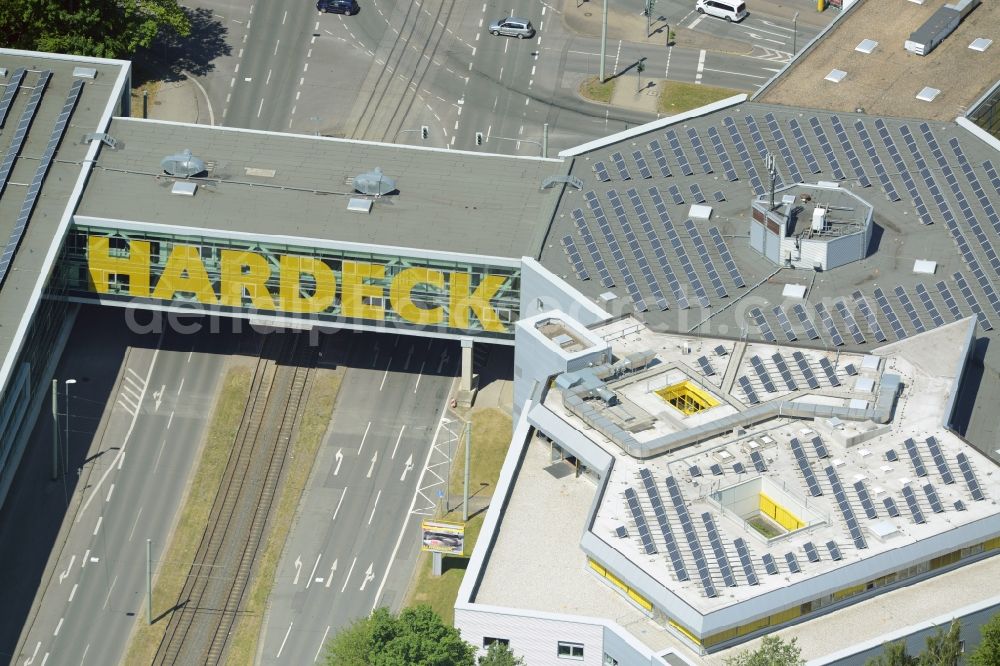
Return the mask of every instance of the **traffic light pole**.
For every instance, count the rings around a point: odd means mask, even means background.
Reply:
[[[599,78],[602,84],[606,81],[605,70],[606,49],[607,41],[608,6],[609,0],[603,0],[603,13],[601,39]]]

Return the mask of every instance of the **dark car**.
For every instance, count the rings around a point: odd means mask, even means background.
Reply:
[[[357,0],[318,0],[316,6],[317,10],[321,12],[351,15],[356,14],[360,9]]]

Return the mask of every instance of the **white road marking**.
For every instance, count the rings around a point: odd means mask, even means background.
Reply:
[[[293,580],[293,585],[297,585],[301,571],[302,564],[301,557],[297,556],[296,560],[293,563],[296,569],[296,573]]]
[[[391,363],[391,357],[389,361],[387,364],[387,366],[382,380],[380,384],[380,391],[382,391],[384,387],[387,377]]]
[[[112,583],[108,590],[105,601],[103,605],[102,609],[106,609],[108,605],[112,591],[117,581],[118,577],[117,574],[112,582]]]
[[[391,459],[394,459],[400,443],[402,437],[405,430],[406,425],[404,424],[401,428],[391,455]]]
[[[41,666],[45,666],[49,657],[50,653],[46,652],[43,657],[43,659],[41,663]]]
[[[338,475],[344,457],[342,448],[339,448],[335,454],[336,466],[334,470],[334,476]]]
[[[705,67],[705,61],[707,50],[701,49],[699,59],[696,72],[695,83],[701,83],[702,79],[703,72]]]
[[[78,584],[74,584],[68,599],[68,602],[72,602],[74,598],[76,591],[78,587]]]
[[[355,556],[350,567],[341,590],[342,594],[346,589],[347,584],[357,560],[357,557]]]
[[[306,584],[306,589],[308,589],[315,576],[315,573],[323,553],[318,554],[312,570]]]
[[[169,416],[168,418],[168,422],[167,424],[166,429],[169,429],[172,423],[172,422],[174,416],[174,412],[172,411]]]
[[[375,501],[373,505],[372,511],[368,520],[368,525],[371,525],[377,506],[381,493],[381,488],[377,493]]]
[[[364,591],[367,583],[374,579],[373,567],[373,563],[372,561],[367,569],[366,568],[365,576],[361,585],[358,591]]]
[[[360,455],[365,443],[368,434],[371,426],[371,421],[369,421],[367,425],[360,444],[358,451],[358,455]]]
[[[115,484],[111,484],[105,501],[109,502],[112,496],[115,486]]]
[[[190,363],[191,360],[193,355],[193,349],[189,351],[186,361],[186,363]]]
[[[414,389],[414,393],[417,393],[419,385],[426,362],[426,359],[424,359],[421,364],[420,370],[419,370]],[[457,121],[455,129],[457,130],[458,126]]]
[[[330,575],[326,578],[325,587],[329,588],[331,584],[338,565],[338,559],[335,559],[331,566]],[[316,582],[321,582],[320,578]]]
[[[260,102],[257,114],[257,117],[260,118],[264,101],[263,97]]]
[[[287,15],[288,13],[286,9],[283,14],[282,25],[285,25],[287,19]]]
[[[33,663],[34,660],[37,653],[40,648],[41,642],[39,641],[36,646],[32,655],[32,656],[24,661],[24,666],[28,666]]]
[[[54,636],[58,636],[59,632],[60,631],[64,621],[64,617],[61,617],[58,622],[53,634]]]
[[[277,54],[280,42],[280,40],[276,40],[276,42],[273,54],[275,57]]]
[[[413,463],[412,461],[413,457],[411,453],[404,465],[404,470],[400,478],[400,482],[404,482],[406,477],[407,473],[413,469]]]
[[[94,529],[93,534],[95,536],[97,535],[101,526],[103,520],[103,516],[99,516],[96,525]]]
[[[704,15],[699,15],[688,27],[688,29],[692,29],[692,30],[704,19]]]
[[[339,512],[341,506],[346,495],[347,488],[345,488],[339,500],[331,519],[331,522],[335,520]]]
[[[91,549],[87,549],[85,553],[81,562],[81,569],[85,568],[87,562],[90,556]]]
[[[280,657],[293,625],[291,621],[277,653],[275,657],[276,659]]]
[[[64,571],[60,573],[59,580],[60,584],[67,577],[75,562],[76,557],[74,553],[71,558],[70,563]]]
[[[704,68],[704,71],[720,73],[747,77],[761,79],[767,79],[767,76],[757,75],[748,74],[740,72],[734,72],[725,70],[721,70],[709,68]],[[779,70],[772,70],[775,71],[781,71]]]
[[[314,657],[314,663],[319,661],[319,657],[325,645],[325,643],[328,633],[331,628],[332,627],[328,625],[321,640],[315,656]]]
[[[136,515],[136,517],[132,527],[130,531],[129,539],[127,540],[131,541],[134,535],[135,530],[143,509],[144,508],[140,507]]]
[[[378,456],[378,451],[376,451],[372,459],[370,468],[367,473],[366,478],[371,478]]]
[[[183,377],[182,377],[178,388],[176,394],[178,397],[181,393],[183,388],[185,378]]]
[[[270,68],[268,71],[267,77],[266,75],[265,85],[269,85],[269,82],[272,74],[272,70]]]
[[[84,662],[89,651],[90,644],[87,644],[80,661],[80,666],[83,666]]]
[[[164,439],[160,447],[154,464],[153,473],[155,473],[158,467],[167,440]]]

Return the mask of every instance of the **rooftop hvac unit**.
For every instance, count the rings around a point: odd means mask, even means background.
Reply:
[[[396,184],[394,179],[384,175],[380,167],[375,167],[371,172],[363,173],[355,177],[353,181],[353,185],[356,191],[366,195],[382,196],[390,193],[396,190]]]
[[[818,206],[813,210],[811,227],[813,232],[820,232],[824,230],[826,225],[826,217],[827,209],[819,206]]]
[[[180,153],[163,158],[160,163],[161,167],[167,175],[185,178],[194,176],[206,172],[206,165],[202,160],[192,155],[191,149],[185,149]]]

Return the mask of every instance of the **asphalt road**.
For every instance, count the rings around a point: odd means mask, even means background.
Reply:
[[[197,453],[223,361],[225,336],[192,335],[134,336],[121,332],[124,310],[109,308],[82,319],[69,343],[58,375],[74,376],[89,363],[106,362],[116,369],[122,359],[122,368],[109,391],[105,424],[92,439],[85,440],[86,432],[76,432],[74,408],[89,404],[95,422],[102,412],[93,404],[103,393],[79,382],[71,388],[79,394],[70,400],[70,420],[74,454],[69,467],[72,498],[61,538],[51,545],[47,567],[37,590],[38,611],[22,629],[16,664],[70,663],[113,664],[120,661],[137,616],[145,616],[146,539],[153,539],[152,556],[160,572],[186,571],[186,564],[159,562]],[[33,448],[48,452],[51,439],[42,434]],[[154,613],[163,612],[172,600],[154,600]],[[5,506],[5,511],[24,511],[19,504]],[[117,340],[130,345],[126,351],[112,343]],[[38,526],[25,523],[22,528],[29,532]],[[18,472],[32,474],[31,466]]]
[[[326,361],[349,366],[330,425],[301,502],[295,523],[286,542],[271,595],[257,661],[262,664],[310,664],[321,656],[323,642],[352,621],[369,614],[376,605],[401,606],[419,547],[420,509],[427,509],[427,498],[418,493],[424,470],[431,457],[431,449],[460,358],[459,348],[452,342],[382,335],[344,333],[340,337],[349,342],[338,348],[343,357]]]

